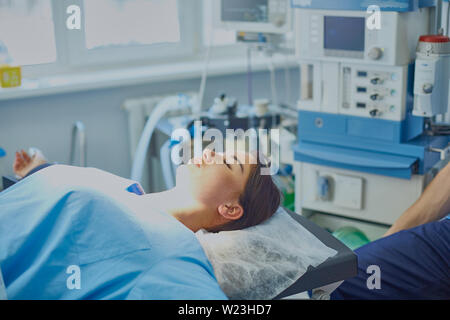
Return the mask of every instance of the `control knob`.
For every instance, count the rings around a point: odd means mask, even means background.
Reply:
[[[382,57],[383,53],[383,50],[381,48],[377,47],[372,47],[368,53],[369,58],[373,60],[378,60]]]
[[[378,94],[372,94],[370,97],[371,100],[374,101],[381,100],[382,98],[382,96]]]
[[[427,94],[431,94],[433,90],[433,85],[429,83],[427,83],[423,85],[423,89],[422,87],[424,93]]]
[[[381,111],[377,109],[374,109],[369,112],[369,113],[371,117],[377,117],[381,115]]]
[[[277,27],[280,28],[286,24],[286,21],[284,16],[282,15],[277,15],[273,20],[274,27],[275,26]]]
[[[376,85],[380,84],[384,81],[379,77],[376,77],[370,80],[371,84]]]

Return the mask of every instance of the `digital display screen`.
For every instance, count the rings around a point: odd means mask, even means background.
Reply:
[[[364,51],[365,45],[365,18],[361,17],[348,17],[328,16],[324,16],[324,49],[356,51]]]
[[[221,17],[222,21],[247,22],[252,22],[265,23],[269,22],[268,13],[268,8],[269,0],[223,0],[221,3]]]

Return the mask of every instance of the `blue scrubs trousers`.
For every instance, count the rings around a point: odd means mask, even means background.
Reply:
[[[375,299],[379,300],[404,299],[450,299],[450,218],[429,223],[382,238],[355,250],[358,257],[358,276],[344,281],[331,295],[331,299],[339,300],[346,299]],[[376,281],[374,268],[369,266],[379,266],[378,285],[374,287]]]

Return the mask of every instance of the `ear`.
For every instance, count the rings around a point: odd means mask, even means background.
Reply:
[[[218,213],[224,218],[228,220],[237,220],[243,216],[244,211],[242,207],[239,203],[228,203],[226,204],[221,204],[218,208]]]

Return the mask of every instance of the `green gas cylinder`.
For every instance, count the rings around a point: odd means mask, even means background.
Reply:
[[[370,242],[367,236],[358,228],[349,226],[345,226],[337,229],[332,234],[338,239],[351,249],[354,250]]]

